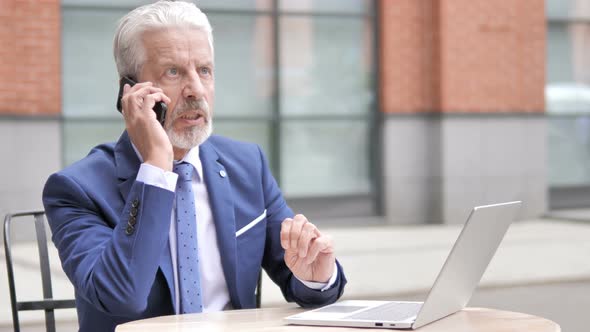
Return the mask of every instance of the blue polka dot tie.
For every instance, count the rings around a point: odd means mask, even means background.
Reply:
[[[177,183],[176,194],[176,221],[177,243],[177,257],[180,306],[179,313],[188,313],[203,312],[199,269],[197,233],[196,222],[196,214],[194,196],[192,189],[192,175],[194,168],[190,163],[182,162],[174,166],[174,172],[179,175]]]

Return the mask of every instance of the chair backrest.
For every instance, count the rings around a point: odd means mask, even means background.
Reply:
[[[20,332],[18,311],[41,310],[45,310],[45,324],[47,332],[56,332],[54,310],[56,309],[75,308],[75,300],[53,300],[52,286],[47,241],[47,236],[45,230],[44,211],[32,211],[12,214],[7,214],[4,221],[4,243],[10,296],[14,329],[15,332]],[[43,300],[33,301],[18,301],[16,295],[14,270],[12,258],[10,235],[11,235],[11,223],[17,220],[27,221],[34,220],[39,257],[43,295]]]
[[[261,308],[261,290],[262,276],[263,270],[261,269],[257,283],[257,286],[255,292],[256,304],[256,308]]]

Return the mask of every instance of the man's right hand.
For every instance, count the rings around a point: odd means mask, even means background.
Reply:
[[[153,86],[151,82],[136,83],[132,88],[127,83],[124,87],[122,102],[122,113],[124,117],[126,125],[126,129],[132,142],[138,150],[142,157],[144,162],[160,168],[166,171],[171,171],[173,162],[173,149],[169,139],[162,125],[158,122],[153,108],[156,102],[163,102],[168,104],[172,101],[164,94],[162,89]]]

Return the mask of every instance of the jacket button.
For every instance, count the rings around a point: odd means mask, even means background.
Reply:
[[[133,207],[130,211],[130,216],[135,217],[137,216],[138,210],[136,207]]]
[[[125,232],[127,235],[131,235],[134,231],[134,227],[130,225],[127,225]]]
[[[132,216],[131,216],[128,221],[128,223],[130,226],[134,226],[136,223],[136,217]]]
[[[138,199],[134,199],[132,202],[131,206],[134,208],[137,208],[139,205],[139,201]]]

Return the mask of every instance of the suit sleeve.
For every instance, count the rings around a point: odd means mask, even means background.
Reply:
[[[174,197],[174,193],[164,189],[148,185],[138,181],[134,181],[121,214],[118,219],[114,228],[106,221],[105,212],[99,208],[101,198],[91,198],[87,193],[73,178],[59,174],[53,174],[48,180],[43,191],[43,201],[52,233],[53,240],[58,250],[64,271],[74,286],[77,294],[100,310],[115,316],[133,316],[145,310],[149,293],[157,272],[160,257],[163,249],[167,244],[170,221],[170,213]]]
[[[260,148],[258,148],[262,164],[261,171],[262,182],[267,213],[267,226],[265,250],[262,265],[269,276],[280,288],[286,300],[290,302],[294,302],[303,307],[312,307],[321,306],[333,303],[340,298],[343,293],[346,280],[342,267],[337,260],[336,263],[338,271],[338,275],[336,281],[331,288],[323,291],[312,289],[306,286],[294,276],[284,262],[284,250],[280,243],[280,233],[282,221],[286,218],[292,218],[294,215],[293,211],[288,207],[280,190],[275,180],[271,174],[268,164],[264,155]]]

